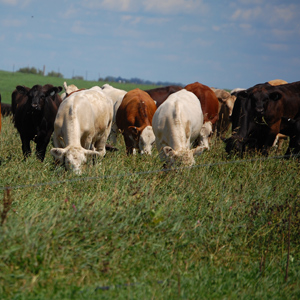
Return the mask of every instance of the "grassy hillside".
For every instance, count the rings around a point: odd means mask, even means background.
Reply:
[[[63,82],[65,81],[69,84],[75,84],[79,88],[89,88],[96,85],[101,86],[107,82],[92,81],[76,80],[70,79],[66,79],[55,77],[51,77],[31,74],[27,74],[16,72],[9,72],[0,70],[0,93],[2,97],[2,103],[11,103],[11,95],[13,91],[17,85],[24,85],[30,87],[36,84],[44,85],[45,84],[51,84],[57,86],[63,86]],[[148,89],[157,87],[158,86],[144,85],[131,84],[117,83],[109,83],[113,86],[117,88],[123,89],[127,91],[131,90],[137,87],[141,89]]]
[[[48,150],[44,163],[40,163],[34,156],[23,162],[20,138],[8,117],[4,117],[0,140],[0,299],[300,299],[300,240],[299,161],[272,158],[276,153],[272,153],[270,158],[264,160],[258,155],[247,157],[241,161],[236,158],[227,158],[221,140],[213,139],[211,150],[196,158],[196,167],[163,172],[155,149],[152,157],[141,156],[126,157],[123,139],[118,140],[119,152],[107,154],[105,158],[94,165],[90,163],[85,167],[80,177],[55,166]]]

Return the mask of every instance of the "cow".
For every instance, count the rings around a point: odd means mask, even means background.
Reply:
[[[266,156],[270,148],[273,144],[278,133],[289,135],[289,131],[286,125],[281,122],[282,117],[295,118],[300,114],[300,81],[288,84],[273,86],[268,83],[256,85],[244,91],[239,92],[233,111],[232,118],[232,122],[233,134],[229,139],[225,140],[226,146],[226,151],[230,153],[233,150],[237,150],[242,156],[246,148],[260,151]],[[288,148],[287,152],[291,151]]]
[[[1,93],[0,95],[0,131],[1,133],[2,123],[2,118],[1,115],[2,117],[2,112],[1,108],[2,104],[1,99]]]
[[[202,136],[201,140],[198,141],[208,149],[209,149],[209,137],[213,132],[216,125],[215,125],[219,118],[219,102],[215,94],[209,87],[198,82],[193,83],[188,85],[183,88],[195,94],[200,102],[202,111],[204,118],[204,123],[202,127],[202,132],[206,132],[206,134]]]
[[[74,171],[77,174],[81,174],[83,164],[86,163],[88,158],[103,157],[106,152],[106,142],[111,129],[113,114],[113,105],[112,100],[103,93],[100,87],[96,86],[89,89],[78,91],[71,94],[63,101],[57,113],[54,125],[53,143],[55,147],[50,150],[51,155],[68,170]]]
[[[156,138],[155,141],[159,156],[161,160],[166,162],[164,166],[169,168],[183,165],[184,166],[192,166],[195,162],[194,156],[201,154],[206,147],[202,146],[197,146],[196,148],[190,149],[194,142],[200,138],[200,132],[203,125],[204,118],[199,100],[195,94],[184,89],[170,95],[164,103],[159,106],[153,117],[152,124],[154,133]]]
[[[39,85],[35,85],[30,89],[23,86],[17,86],[15,91],[12,94],[12,107],[14,114],[13,122],[20,135],[22,143],[22,151],[25,159],[31,155],[30,141],[34,141],[36,144],[36,157],[43,162],[45,157],[46,149],[54,129],[54,122],[58,108],[62,100],[61,99],[58,93],[62,91],[62,87],[57,87],[50,84],[47,84],[43,86]]]
[[[235,95],[232,95],[227,91],[223,89],[218,89],[211,87],[218,99],[219,103],[219,118],[217,122],[216,123],[216,130],[217,136],[221,136],[225,134],[229,129],[231,124],[231,117],[234,104],[236,97]]]
[[[289,145],[286,154],[285,152],[286,158],[290,158],[292,156],[297,156],[299,160],[300,148],[300,116],[296,116],[298,117],[294,119],[292,118],[282,117],[281,120],[281,124],[284,129],[283,131],[290,137]]]
[[[120,89],[114,87],[108,84],[104,84],[101,88],[104,93],[112,99],[113,103],[113,112],[114,110],[113,117],[113,122],[110,135],[109,138],[112,142],[115,145],[117,141],[118,129],[116,122],[116,114],[119,107],[122,101],[124,96],[127,92],[127,91]]]
[[[12,114],[12,109],[11,104],[3,103],[1,103],[1,115],[5,117],[6,116],[8,116]]]
[[[236,100],[236,96],[234,95],[230,95],[232,94],[226,91],[227,90],[221,89],[211,88],[217,97],[220,103],[225,103],[229,110],[229,116],[231,116],[235,100]]]
[[[75,91],[79,90],[79,88],[73,84],[67,85],[67,84],[65,81],[63,85],[65,92],[61,94],[61,99],[64,100],[67,96],[68,98],[68,95]]]
[[[141,154],[146,154],[151,155],[152,145],[154,144],[155,138],[152,127],[152,118],[157,108],[155,103],[148,93],[137,88],[126,93],[116,114],[116,122],[119,129],[123,135],[126,147],[126,154],[133,154],[136,148]]]
[[[182,89],[183,89],[183,87],[176,85],[170,85],[168,86],[160,87],[152,89],[145,90],[155,102],[157,107],[159,107],[168,97],[170,95]]]

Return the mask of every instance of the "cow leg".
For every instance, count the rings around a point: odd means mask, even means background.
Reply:
[[[36,142],[36,154],[37,158],[43,162],[45,157],[47,147],[50,141],[50,136],[51,138],[52,131],[51,134],[46,135],[46,137],[42,136],[37,137]]]
[[[30,140],[31,139],[26,138],[21,136],[22,146],[22,150],[24,158],[25,159],[31,155]]]
[[[124,135],[124,139],[126,147],[126,154],[129,155],[133,154],[133,149],[134,149],[132,140],[129,137]]]

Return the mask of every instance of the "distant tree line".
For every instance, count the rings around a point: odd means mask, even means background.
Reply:
[[[44,71],[40,70],[41,69],[37,69],[34,67],[23,67],[25,68],[21,68],[16,72],[31,74],[39,75],[44,76]],[[56,77],[63,78],[63,74],[59,73],[60,72],[50,71],[52,72],[48,72],[47,76],[54,77]]]
[[[104,78],[99,78],[98,81],[112,82],[125,83],[141,84],[150,85],[155,85],[164,86],[171,85],[175,85],[184,86],[180,83],[178,83],[163,81],[159,81],[155,82],[147,80],[143,80],[139,78],[135,78],[127,79],[120,77],[108,76]]]
[[[139,78],[134,77],[136,78],[127,79],[120,77],[108,76],[104,78],[99,78],[98,81],[110,82],[127,83],[135,84],[154,85],[162,86],[173,85],[177,85],[182,86],[182,84],[181,83],[177,83],[164,81],[159,81],[155,82],[147,80],[143,80]],[[37,69],[34,67],[23,67],[25,68],[21,68],[16,72],[45,76],[45,67],[44,70]],[[49,72],[48,72],[47,76],[54,77],[64,78],[62,74],[58,72],[53,71]],[[73,76],[72,79],[77,80],[84,80],[83,76]]]

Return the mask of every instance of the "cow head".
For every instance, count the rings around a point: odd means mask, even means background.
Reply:
[[[51,155],[61,164],[65,166],[66,170],[70,170],[74,172],[80,176],[81,172],[82,165],[86,163],[89,157],[92,158],[96,156],[100,156],[100,153],[96,151],[90,150],[85,149],[81,147],[67,147],[65,148],[54,148],[50,150]]]
[[[196,155],[200,155],[206,148],[207,147],[200,146],[196,148],[189,150],[177,150],[177,151],[168,146],[163,147],[163,151],[167,159],[166,166],[169,167],[191,166],[195,164],[195,161],[194,156]]]
[[[51,98],[53,101],[55,94],[56,94],[62,91],[62,87],[53,87],[52,85],[48,84],[43,86],[39,85],[35,85],[29,90],[25,89],[27,88],[23,86],[17,86],[16,89],[19,93],[24,95],[28,97],[28,103],[30,103],[32,109],[36,111],[40,111],[42,110],[47,99],[47,98]]]
[[[152,148],[154,143],[155,143],[155,136],[153,132],[152,126],[140,127],[133,126],[129,126],[128,128],[129,134],[130,139],[133,141],[134,147],[134,148],[138,148],[141,154],[146,154],[151,155]]]
[[[140,135],[139,142],[139,148],[141,152],[141,154],[144,154],[151,155],[152,148],[155,142],[155,136],[153,131],[152,126],[146,126],[142,131]]]

